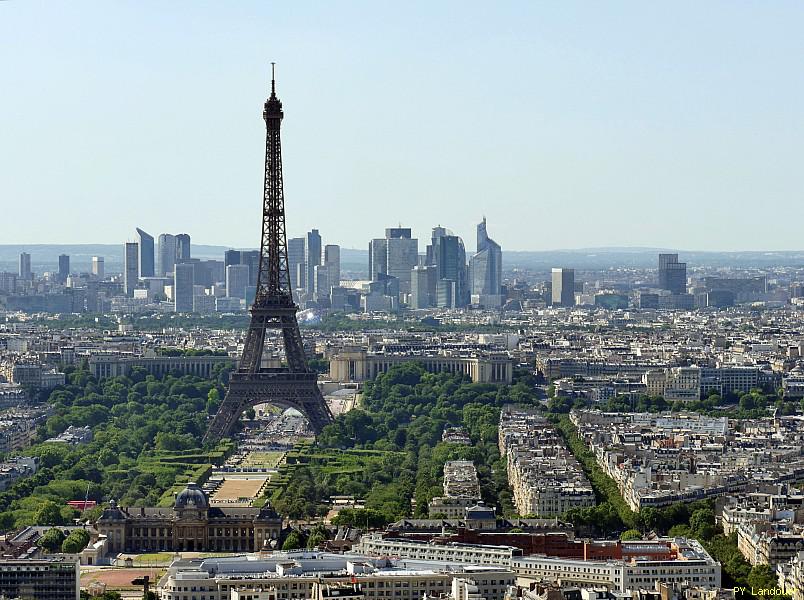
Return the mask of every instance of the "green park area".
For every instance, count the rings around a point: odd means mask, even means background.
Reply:
[[[154,506],[172,496],[172,492],[188,481],[204,482],[214,464],[220,464],[234,449],[232,442],[224,442],[213,448],[203,449],[200,442],[207,424],[207,415],[216,412],[224,387],[223,370],[212,381],[190,376],[167,375],[160,380],[136,368],[129,377],[116,377],[98,380],[85,368],[67,368],[67,383],[53,390],[48,397],[54,412],[40,428],[33,446],[20,453],[40,458],[40,467],[35,475],[19,480],[0,494],[0,528],[8,530],[28,525],[68,525],[80,513],[65,504],[71,500],[95,500],[99,505],[81,516],[96,519],[107,500],[112,499],[125,506]],[[64,431],[68,426],[91,427],[93,440],[85,444],[48,443],[43,441]]]

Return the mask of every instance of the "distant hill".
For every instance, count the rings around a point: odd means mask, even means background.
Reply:
[[[537,270],[548,270],[554,267],[564,267],[588,270],[605,269],[613,267],[635,268],[639,269],[658,268],[658,254],[665,252],[679,253],[679,261],[686,262],[689,266],[712,267],[755,268],[778,266],[804,266],[804,251],[744,251],[730,252],[674,250],[655,248],[589,248],[585,249],[542,251],[503,251],[503,267],[507,269],[516,267]]]

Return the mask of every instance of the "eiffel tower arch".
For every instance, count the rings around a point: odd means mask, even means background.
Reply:
[[[213,442],[230,435],[246,407],[268,402],[284,408],[294,408],[306,416],[313,430],[317,433],[332,420],[332,415],[317,385],[317,375],[308,365],[296,316],[297,308],[293,300],[289,271],[285,219],[280,130],[283,116],[282,105],[275,93],[275,80],[272,69],[271,94],[264,106],[263,117],[266,124],[266,138],[261,246],[256,295],[250,311],[251,317],[239,366],[230,376],[229,387],[222,403],[206,432],[203,442]],[[262,368],[262,361],[266,334],[269,329],[281,332],[287,366],[279,368]]]

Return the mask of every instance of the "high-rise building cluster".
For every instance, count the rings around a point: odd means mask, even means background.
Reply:
[[[170,299],[175,312],[188,312],[207,309],[215,306],[215,284],[221,289],[224,279],[224,262],[216,260],[203,260],[192,258],[190,237],[187,233],[175,234],[162,233],[158,236],[156,246],[152,235],[136,227],[137,241],[124,243],[123,289],[126,296],[141,304]],[[97,268],[103,270],[102,259]]]
[[[300,307],[369,312],[395,311],[402,307],[414,309],[479,307],[498,308],[503,302],[501,246],[489,237],[485,218],[477,227],[477,249],[468,258],[462,239],[442,226],[435,227],[424,252],[419,253],[419,243],[408,227],[388,227],[383,237],[369,241],[368,280],[342,280],[340,245],[324,244],[319,229],[312,229],[303,236],[290,238],[287,243],[287,268],[295,300]],[[246,309],[254,299],[260,265],[260,252],[255,250],[227,250],[223,262],[191,258],[189,235],[160,234],[155,244],[152,236],[137,227],[137,241],[124,244],[123,293],[136,304],[157,299],[170,301],[175,311],[225,311]],[[103,271],[102,258],[92,269]]]
[[[418,250],[418,240],[412,237],[411,229],[399,227],[386,229],[384,238],[370,240],[368,270],[370,280],[361,299],[362,309],[368,312],[394,310],[403,304],[414,310],[433,308],[460,308],[472,305],[490,308],[500,307],[502,300],[502,248],[488,236],[485,217],[477,227],[477,251],[470,258],[468,264],[463,239],[441,226],[433,228],[430,242],[422,255]]]
[[[384,236],[369,240],[368,278],[343,278],[341,266],[341,247],[335,244],[325,244],[318,228],[287,240],[287,269],[295,301],[301,309],[327,309],[350,312],[390,312],[405,308],[414,310],[463,308],[467,307],[500,308],[506,299],[502,283],[502,249],[488,234],[486,219],[477,225],[476,251],[468,255],[462,239],[444,227],[433,227],[429,243],[421,250],[410,228],[400,226],[386,228]],[[226,250],[222,261],[192,257],[190,235],[164,233],[154,236],[137,226],[134,237],[123,244],[122,269],[109,273],[103,256],[92,256],[91,273],[71,273],[69,254],[58,256],[58,270],[48,276],[51,282],[73,290],[78,299],[35,301],[30,297],[33,278],[30,254],[23,252],[19,258],[19,273],[3,274],[0,290],[14,293],[22,291],[27,297],[16,303],[25,309],[81,312],[85,310],[132,312],[149,309],[204,312],[244,310],[250,306],[255,296],[260,265],[260,250]],[[84,292],[94,299],[85,300]]]
[[[296,302],[303,307],[330,307],[332,289],[340,287],[341,275],[340,246],[331,244],[322,245],[322,238],[318,229],[313,229],[303,237],[289,238],[288,243],[288,267],[291,284]]]

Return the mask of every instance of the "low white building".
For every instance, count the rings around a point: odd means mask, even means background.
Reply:
[[[646,557],[623,560],[594,560],[572,559],[542,556],[520,556],[512,559],[511,568],[522,578],[566,585],[588,586],[605,586],[616,591],[637,590],[652,590],[657,582],[667,583],[682,582],[695,586],[717,588],[721,586],[721,566],[703,548],[696,540],[676,539],[671,541],[670,547],[673,552],[673,558],[654,559]]]
[[[444,561],[410,561],[378,559],[361,556],[311,552],[277,552],[208,559],[177,560],[170,567],[158,587],[160,600],[182,600],[193,597],[208,600],[228,600],[233,597],[247,597],[249,590],[270,590],[268,597],[272,600],[286,600],[314,598],[321,586],[357,586],[364,600],[421,600],[422,596],[437,597],[451,593],[454,579],[459,578],[465,582],[466,600],[471,600],[477,596],[490,600],[503,600],[507,589],[515,583],[516,575],[508,568],[457,564]]]
[[[522,554],[521,549],[509,546],[484,545],[455,543],[439,544],[400,538],[386,538],[380,533],[363,534],[359,543],[354,549],[358,552],[371,556],[418,560],[431,560],[470,564],[507,566],[511,564],[511,559]]]

